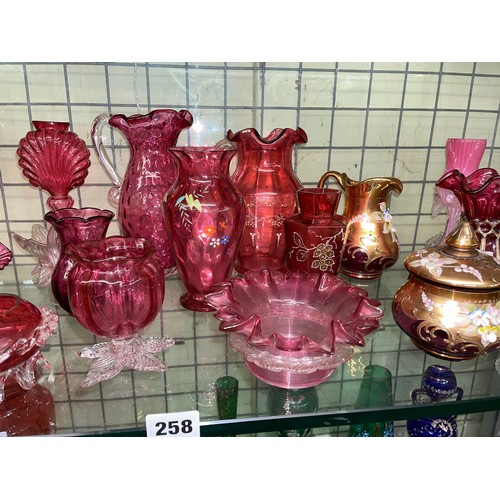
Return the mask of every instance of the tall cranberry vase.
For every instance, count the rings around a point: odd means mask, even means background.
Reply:
[[[228,131],[227,138],[237,149],[237,166],[232,178],[235,185],[244,198],[246,209],[246,218],[235,267],[238,272],[243,274],[247,271],[265,269],[282,271],[286,269],[286,244],[284,235],[283,220],[298,213],[296,193],[302,186],[292,169],[293,145],[307,142],[307,135],[303,129],[279,128],[275,129],[264,138],[254,128],[248,128],[235,133]]]
[[[340,200],[341,192],[335,189],[321,188],[304,188],[298,190],[297,194],[300,210],[300,214],[289,218],[284,221],[284,225],[287,249],[287,261],[289,269],[297,269],[314,273],[328,272],[332,274],[337,274],[340,266],[346,230],[346,226],[336,212]]]
[[[180,133],[192,125],[193,117],[188,110],[157,109],[145,115],[136,114],[131,116],[102,114],[96,117],[92,126],[92,139],[101,164],[115,185],[110,191],[108,198],[111,204],[118,208],[118,218],[123,234],[128,237],[141,237],[147,239],[153,243],[166,276],[176,273],[175,262],[163,224],[162,203],[165,194],[174,182],[177,175],[175,162],[167,151],[170,147],[175,147]],[[103,145],[102,132],[106,124],[123,133],[130,145],[130,159],[124,178],[120,177],[114,164],[109,158]]]
[[[170,148],[171,153],[178,159],[179,174],[175,183],[165,196],[164,207],[164,220],[167,232],[175,257],[179,273],[187,291],[180,298],[181,304],[187,309],[197,311],[212,311],[215,309],[205,301],[205,295],[210,292],[212,286],[224,281],[231,273],[234,263],[244,224],[245,210],[243,199],[229,178],[229,165],[235,153],[235,149],[229,149],[202,147]]]

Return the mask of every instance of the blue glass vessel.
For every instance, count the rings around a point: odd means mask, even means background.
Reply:
[[[444,402],[454,397],[457,401],[463,398],[463,389],[457,386],[456,376],[452,370],[446,367],[439,365],[431,365],[424,372],[422,379],[421,387],[413,390],[411,396],[413,404],[418,404],[440,402]],[[458,431],[456,420],[454,416],[447,416],[445,417],[423,418],[407,420],[407,430],[410,437],[457,437]]]

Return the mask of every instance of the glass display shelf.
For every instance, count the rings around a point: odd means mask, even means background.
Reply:
[[[114,378],[84,389],[80,386],[88,371],[89,361],[78,357],[78,350],[101,341],[81,326],[54,302],[50,287],[40,288],[28,278],[33,265],[25,261],[1,276],[0,293],[14,293],[38,306],[45,305],[59,314],[59,332],[50,338],[42,351],[51,368],[40,376],[38,384],[45,388],[43,401],[31,400],[30,413],[50,407],[50,434],[68,436],[146,436],[145,417],[148,415],[199,410],[201,436],[275,436],[278,432],[293,429],[312,429],[308,436],[346,436],[350,425],[389,421],[394,422],[395,436],[405,436],[407,419],[456,415],[459,436],[495,435],[500,409],[500,364],[498,351],[468,361],[452,362],[433,357],[416,347],[397,325],[392,317],[391,306],[394,294],[407,278],[402,255],[397,264],[378,279],[366,282],[345,278],[353,284],[366,288],[370,297],[379,300],[384,311],[384,317],[378,330],[366,337],[366,346],[356,348],[353,358],[341,366],[323,383],[298,394],[299,404],[286,403],[286,390],[273,388],[255,378],[247,369],[240,355],[232,351],[225,334],[219,331],[219,321],[210,313],[197,313],[183,309],[178,300],[185,288],[176,276],[166,278],[166,296],[161,312],[144,336],[167,336],[176,340],[176,344],[160,355],[167,365],[165,373],[125,370]],[[462,400],[430,404],[412,405],[410,392],[420,386],[423,372],[430,365],[442,365],[452,369],[464,394]],[[369,364],[382,366],[391,372],[392,403],[375,407],[358,407],[357,400],[365,369]],[[235,377],[239,382],[237,419],[221,420],[218,413],[214,381],[225,374]],[[0,427],[6,417],[0,410]],[[9,434],[9,428],[0,430]]]

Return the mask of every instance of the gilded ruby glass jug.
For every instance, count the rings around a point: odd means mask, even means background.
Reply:
[[[67,279],[69,270],[72,264],[67,254],[67,249],[70,244],[78,244],[88,241],[98,240],[105,237],[109,225],[114,215],[112,211],[93,208],[84,208],[80,209],[68,208],[45,213],[45,220],[50,223],[57,233],[60,244],[60,254],[58,260],[51,277],[51,288],[55,299],[64,310],[71,314],[71,308],[69,302],[67,284]]]
[[[131,237],[142,237],[151,241],[155,247],[166,276],[176,272],[175,261],[168,243],[163,221],[162,208],[163,197],[174,182],[177,174],[176,166],[172,156],[168,154],[167,149],[175,146],[181,132],[192,125],[193,116],[186,110],[177,111],[169,109],[159,109],[145,115],[136,114],[128,117],[122,114],[101,114],[94,121],[92,128],[92,139],[101,163],[114,183],[108,198],[111,204],[118,208],[118,218],[123,235]],[[102,132],[106,123],[122,132],[128,141],[130,149],[130,160],[123,180],[120,176],[114,164],[109,158],[103,145]]]
[[[330,171],[323,174],[317,186],[323,188],[329,176],[335,178],[345,193],[346,197],[343,221],[347,226],[345,242],[340,269],[343,274],[358,279],[374,279],[380,276],[384,270],[395,264],[399,255],[399,242],[389,209],[390,196],[392,192],[401,193],[403,189],[401,181],[393,177],[381,178],[371,178],[360,181],[351,180],[346,174],[335,171]]]
[[[198,311],[214,311],[213,307],[205,301],[205,295],[210,292],[212,286],[223,281],[231,274],[242,232],[245,214],[245,206],[242,198],[229,178],[229,165],[235,153],[234,149],[202,147],[170,148],[171,153],[179,161],[179,174],[177,180],[165,197],[164,208],[164,220],[171,245],[174,252],[179,274],[187,291],[180,298],[181,305],[188,309]]]
[[[168,338],[141,338],[142,331],[151,324],[160,311],[164,300],[165,282],[161,265],[150,242],[141,238],[129,238],[118,236],[111,236],[100,240],[68,246],[68,255],[72,262],[68,277],[68,291],[70,304],[75,318],[81,325],[96,335],[111,340],[84,349],[78,353],[80,357],[92,359],[88,375],[82,383],[83,388],[114,377],[124,369],[131,369],[145,371],[164,371],[166,367],[164,362],[154,354],[172,346],[175,342]]]
[[[237,166],[232,178],[233,182],[245,201],[246,211],[245,223],[235,265],[235,269],[242,274],[249,270],[265,269],[282,271],[286,269],[286,245],[283,224],[284,220],[298,213],[296,192],[303,186],[292,169],[293,145],[307,142],[307,135],[303,129],[278,128],[263,138],[254,128],[246,128],[234,134],[230,129],[227,133],[227,138],[237,149]]]
[[[287,249],[287,261],[289,269],[297,269],[314,273],[328,272],[332,274],[337,274],[340,266],[344,243],[346,226],[335,213],[339,203],[341,194],[339,190],[324,188],[304,188],[298,190],[297,194],[300,210],[300,214],[284,220],[284,225]]]

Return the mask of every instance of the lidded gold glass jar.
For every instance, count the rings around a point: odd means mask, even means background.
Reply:
[[[404,263],[410,274],[407,280],[395,294],[392,305],[393,316],[400,327],[411,339],[416,346],[438,358],[456,361],[470,359],[500,348],[500,262],[489,254],[478,251],[479,242],[468,220],[463,218],[441,246],[425,248],[411,254],[406,258]]]

